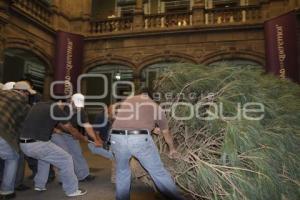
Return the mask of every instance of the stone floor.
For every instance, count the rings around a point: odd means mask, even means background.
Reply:
[[[47,191],[43,192],[37,192],[33,190],[33,181],[25,177],[25,184],[31,187],[31,190],[26,191],[22,192],[17,192],[17,196],[16,200],[61,200],[65,199],[92,200],[114,200],[115,191],[114,184],[111,184],[110,179],[110,171],[111,165],[110,161],[106,159],[99,156],[92,155],[87,149],[87,148],[83,146],[84,154],[87,159],[91,169],[91,173],[97,176],[95,180],[89,183],[80,183],[80,187],[87,189],[88,194],[81,197],[74,198],[70,198],[65,196],[61,186],[58,184],[57,180],[47,185]],[[132,186],[131,195],[131,200],[154,200],[159,199],[152,189],[140,182],[133,182]],[[30,171],[26,168],[26,177],[30,176]]]

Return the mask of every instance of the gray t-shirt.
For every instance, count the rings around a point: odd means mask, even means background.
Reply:
[[[54,102],[39,102],[32,107],[23,124],[23,129],[22,127],[20,138],[35,139],[35,140],[44,141],[49,141],[51,137],[52,131],[56,124],[60,122],[64,124],[68,122],[69,121],[57,119],[52,118],[51,113],[51,106]],[[66,118],[67,114],[57,106],[54,106],[52,111],[55,118]]]

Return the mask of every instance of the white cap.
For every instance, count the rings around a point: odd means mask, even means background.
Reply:
[[[8,82],[4,84],[2,90],[12,90],[14,88],[15,82]]]
[[[78,93],[74,94],[71,98],[72,102],[74,103],[75,107],[79,108],[83,108],[84,106],[84,95],[81,94],[81,93]]]
[[[32,89],[28,82],[24,81],[18,81],[20,82],[16,82],[13,89],[18,90],[23,90],[28,91],[31,95],[36,94],[36,91]]]
[[[0,90],[2,90],[2,89],[4,85],[5,84],[0,83]]]

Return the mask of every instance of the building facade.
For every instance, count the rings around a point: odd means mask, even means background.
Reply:
[[[85,37],[84,52],[84,63],[81,69],[82,73],[104,74],[112,83],[118,75],[123,80],[134,80],[141,81],[150,86],[153,79],[170,63],[182,62],[200,64],[211,64],[222,61],[259,65],[263,67],[265,63],[263,22],[269,19],[295,9],[299,11],[300,4],[299,0],[143,0],[83,0],[1,0],[0,5],[0,82],[4,82],[24,78],[28,78],[32,80],[37,90],[41,92],[45,98],[49,98],[49,90],[50,84],[53,79],[56,34],[58,30],[80,34]],[[101,89],[94,80],[86,84],[91,86],[90,93]],[[108,96],[103,102],[110,103],[115,100]]]

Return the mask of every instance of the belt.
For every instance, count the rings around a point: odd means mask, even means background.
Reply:
[[[138,135],[143,134],[147,134],[150,132],[147,130],[113,130],[112,129],[111,134],[128,135]]]
[[[36,140],[32,139],[19,139],[19,142],[22,143],[29,143],[38,142]]]

